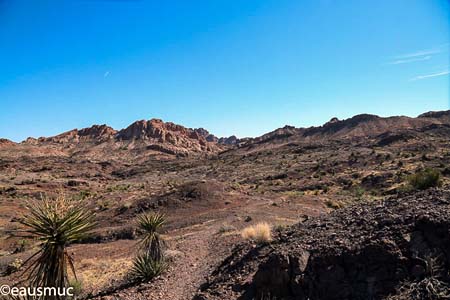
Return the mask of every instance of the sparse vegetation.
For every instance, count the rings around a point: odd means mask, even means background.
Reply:
[[[3,275],[9,275],[16,272],[20,270],[23,265],[23,261],[21,259],[17,258],[15,260],[8,264],[5,271]]]
[[[290,190],[292,191],[287,191],[283,193],[285,195],[289,197],[294,197],[292,198],[303,196],[305,194],[304,191]]]
[[[431,168],[426,168],[425,170],[419,171],[414,174],[409,176],[408,178],[408,182],[410,186],[414,188],[414,189],[423,190],[427,189],[431,187],[436,187],[441,185],[441,175],[439,171]]]
[[[218,232],[219,234],[223,234],[229,232],[235,231],[237,229],[234,226],[226,224],[224,224],[219,228]]]
[[[365,189],[364,188],[360,186],[355,186],[357,187],[354,187],[353,191],[354,195],[357,200],[361,200],[365,193]]]
[[[76,296],[81,294],[83,289],[83,285],[81,281],[77,280],[72,280],[69,282],[69,286],[73,288],[73,294]]]
[[[16,253],[20,253],[25,251],[29,244],[29,241],[25,239],[20,239],[17,243],[17,244],[16,248],[14,252]]]
[[[270,242],[272,239],[272,235],[271,228],[269,224],[265,222],[262,222],[255,225],[252,225],[243,229],[241,233],[241,234],[244,239],[253,241],[259,244],[266,243]]]
[[[95,195],[91,192],[87,190],[81,190],[75,197],[74,196],[75,200],[84,200],[94,196]]]
[[[98,207],[97,207],[100,211],[104,211],[107,210],[110,206],[110,202],[107,200],[101,200],[100,202],[99,200]]]
[[[337,201],[329,199],[325,201],[326,206],[333,209],[338,209],[342,207],[342,204]]]
[[[287,226],[282,224],[278,224],[276,225],[275,225],[273,229],[275,233],[276,232],[278,233],[282,232],[285,228],[286,229]]]
[[[110,186],[105,190],[108,192],[124,191],[128,191],[131,187],[131,185],[129,184],[120,184],[118,185]]]

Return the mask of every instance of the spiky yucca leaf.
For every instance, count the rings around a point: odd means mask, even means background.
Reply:
[[[148,252],[143,252],[135,257],[131,271],[131,275],[133,279],[141,282],[145,282],[149,281],[159,275],[166,269],[167,265],[164,260],[154,260]]]
[[[44,198],[41,200],[28,203],[27,208],[28,212],[20,222],[27,228],[21,231],[37,238],[40,242],[40,249],[24,263],[31,263],[24,273],[29,271],[28,279],[32,286],[51,287],[67,287],[69,282],[68,273],[68,267],[76,278],[75,269],[73,263],[73,259],[68,253],[66,248],[70,243],[78,241],[87,235],[94,227],[93,214],[83,206],[80,202],[67,199],[62,194],[55,199]]]
[[[161,238],[158,232],[165,223],[166,221],[164,215],[159,213],[152,213],[150,214],[143,214],[138,216],[137,221],[139,227],[143,233],[143,237],[141,241],[141,249],[149,255],[153,260],[158,261],[163,260],[163,252],[164,242]]]

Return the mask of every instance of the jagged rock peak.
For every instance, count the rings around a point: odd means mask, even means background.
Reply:
[[[209,132],[209,131],[203,128],[198,128],[193,130],[198,133],[198,134],[202,136],[209,142],[217,143],[219,139],[214,135],[210,133]]]
[[[192,129],[170,122],[164,122],[160,119],[153,119],[149,120],[143,120],[137,121],[133,123],[126,128],[121,130],[117,133],[116,137],[121,140],[127,140],[140,139],[144,140],[151,139],[159,139],[160,142],[164,142],[167,140],[174,143],[176,142],[177,138],[181,137],[206,141],[205,137],[198,132]]]
[[[340,121],[337,117],[334,117],[330,119],[331,120],[326,123],[327,124],[331,124],[336,123]]]
[[[170,122],[164,122],[159,119],[152,119],[147,121],[145,120],[136,121],[126,128],[119,131],[116,135],[116,140],[121,141],[139,141],[148,144],[157,145],[158,148],[164,148],[166,152],[175,153],[204,152],[214,152],[220,150],[220,148],[216,143],[217,138],[204,129],[192,129]]]
[[[81,136],[89,136],[94,138],[97,137],[110,137],[117,133],[117,131],[110,127],[105,124],[101,125],[94,125],[90,127],[81,129],[82,130],[78,130],[78,135]]]

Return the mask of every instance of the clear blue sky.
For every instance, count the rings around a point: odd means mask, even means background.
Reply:
[[[149,1],[117,0],[70,0],[40,1],[0,0],[0,136],[18,141],[30,136],[49,136],[71,129],[106,123],[119,130],[138,119],[160,118],[190,127],[203,127],[219,136],[256,136],[287,124],[298,126],[320,125],[333,117],[346,118],[359,113],[372,113],[384,116],[400,114],[414,116],[425,111],[449,109],[449,62],[450,10],[448,1],[420,0],[244,0]]]

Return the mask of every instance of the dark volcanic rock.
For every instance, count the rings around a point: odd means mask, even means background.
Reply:
[[[426,192],[394,197],[382,202],[358,204],[336,211],[330,215],[308,220],[280,233],[277,239],[269,245],[255,247],[247,244],[239,245],[234,251],[211,275],[200,294],[205,299],[309,299],[313,300],[332,299],[338,300],[349,299],[445,299],[443,295],[449,295],[450,241],[450,191],[431,190]]]

